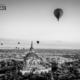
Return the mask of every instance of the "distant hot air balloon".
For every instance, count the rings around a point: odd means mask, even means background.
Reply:
[[[20,44],[20,42],[17,43]]]
[[[59,20],[63,14],[63,10],[59,8],[58,8],[54,10],[54,14],[58,21],[59,21]]]
[[[16,47],[15,47],[16,49],[18,48]]]
[[[37,44],[39,44],[39,41],[37,41]]]
[[[25,49],[24,47],[23,50]]]
[[[3,43],[0,44],[3,45]]]

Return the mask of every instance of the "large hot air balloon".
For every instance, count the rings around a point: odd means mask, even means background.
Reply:
[[[59,8],[58,8],[54,10],[54,14],[58,21],[59,21],[59,20],[63,14],[63,10]]]

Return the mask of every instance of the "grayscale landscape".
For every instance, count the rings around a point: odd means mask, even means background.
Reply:
[[[0,0],[0,80],[80,80],[80,0]]]

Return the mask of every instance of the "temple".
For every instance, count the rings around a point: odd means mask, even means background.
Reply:
[[[24,63],[22,71],[21,69],[22,74],[28,73],[31,72],[35,72],[33,73],[39,72],[39,73],[43,71],[43,70],[47,71],[46,70],[48,71],[49,70],[44,67],[47,67],[43,65],[45,64],[41,57],[38,57],[37,53],[36,55],[33,47],[33,42],[31,42],[31,46],[28,53],[26,54],[24,58]],[[49,69],[50,71],[50,68]]]

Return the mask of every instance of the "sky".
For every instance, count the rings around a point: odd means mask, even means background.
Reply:
[[[0,4],[4,4],[5,5],[7,9],[5,10],[0,10],[0,42],[4,42],[4,47],[11,47],[12,45],[17,46],[17,45],[16,41],[20,40],[18,41],[25,40],[21,43],[27,43],[28,40],[29,44],[29,46],[31,41],[34,41],[35,47],[44,48],[75,48],[80,49],[80,21],[79,23],[80,15],[80,0],[0,0]],[[57,20],[53,13],[56,8],[61,8],[63,11],[64,12],[62,17],[61,17],[59,21],[57,21]],[[38,39],[40,42],[40,44],[38,45],[35,43]],[[23,46],[23,47],[26,46],[25,44]]]

